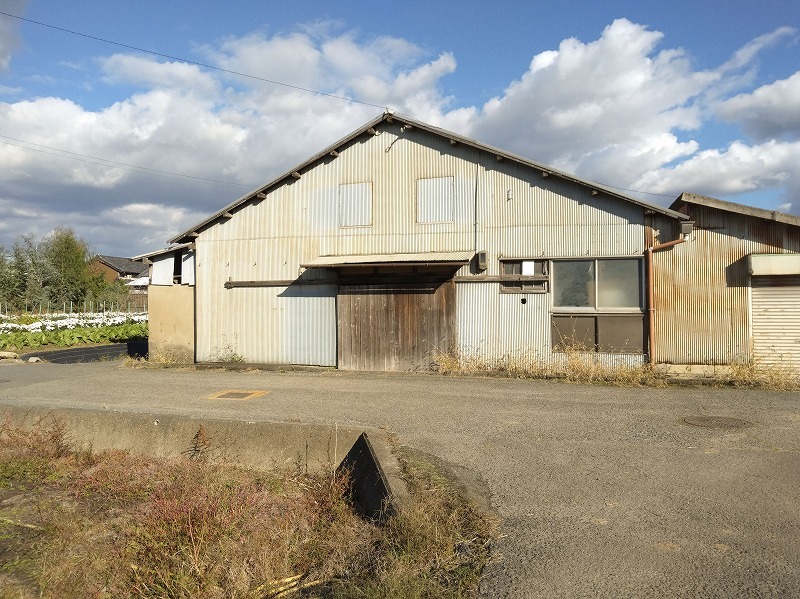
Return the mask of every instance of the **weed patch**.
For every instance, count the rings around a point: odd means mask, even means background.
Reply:
[[[745,387],[775,390],[800,390],[800,373],[796,370],[778,360],[773,363],[769,363],[759,359],[743,360],[732,360],[726,372],[718,377],[722,383],[738,387]]]
[[[625,358],[613,355],[582,351],[579,347],[564,347],[562,352],[546,358],[532,353],[526,354],[506,355],[496,359],[487,359],[477,354],[454,352],[437,355],[435,359],[435,369],[444,374],[494,374],[517,378],[546,379],[557,379],[580,383],[599,383],[622,386],[662,386],[666,384],[664,376],[651,368],[648,364],[632,364]]]
[[[56,420],[43,420],[27,430],[4,420],[0,429],[0,464],[9,463],[1,478],[16,485],[12,490],[0,491],[5,499],[0,510],[0,547],[14,548],[0,555],[0,597],[158,597],[193,598],[314,596],[321,597],[463,597],[473,595],[487,554],[492,525],[430,465],[410,454],[401,455],[412,498],[408,506],[381,525],[361,519],[348,502],[349,481],[341,476],[308,474],[297,470],[257,472],[215,462],[206,455],[163,461],[119,451],[97,453],[73,451],[65,428]],[[202,438],[192,439],[192,447],[205,447]]]

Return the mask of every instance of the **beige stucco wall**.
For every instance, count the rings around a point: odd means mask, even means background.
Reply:
[[[160,286],[152,285],[148,288],[149,296],[149,355],[151,361],[163,359],[180,362],[194,362],[195,349],[194,298],[194,286],[182,285]]]

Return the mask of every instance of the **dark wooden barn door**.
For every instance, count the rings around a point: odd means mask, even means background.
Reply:
[[[450,281],[420,285],[406,284],[341,285],[337,299],[338,341],[338,368],[349,370],[403,371],[429,369],[437,354],[451,352],[455,343],[455,283]]]

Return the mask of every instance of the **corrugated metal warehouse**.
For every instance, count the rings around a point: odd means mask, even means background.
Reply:
[[[728,364],[735,361],[748,362],[754,357],[764,363],[790,365],[800,369],[800,255],[800,217],[745,206],[684,192],[671,206],[694,220],[693,234],[687,241],[668,252],[655,254],[655,336],[658,341],[654,358],[659,362],[679,364]]]
[[[152,294],[151,351],[177,352],[198,363],[236,358],[251,363],[320,365],[359,370],[427,370],[443,357],[475,361],[490,367],[516,361],[537,362],[559,359],[567,343],[609,361],[640,363],[648,358],[677,363],[715,363],[747,349],[753,325],[767,332],[768,306],[798,291],[783,281],[769,298],[750,291],[749,261],[742,277],[714,261],[751,254],[797,252],[797,218],[785,217],[780,244],[758,238],[734,251],[726,248],[724,239],[715,255],[709,253],[708,203],[685,195],[669,210],[408,118],[386,113],[268,184],[239,199],[169,242],[180,245],[152,254]],[[192,328],[181,320],[187,312],[194,315]],[[720,268],[730,279],[708,278]],[[711,305],[717,291],[728,303]],[[717,311],[729,313],[727,329]],[[700,285],[714,285],[714,291],[700,291]],[[761,303],[751,311],[751,295]],[[693,303],[700,297],[708,300],[703,307]],[[728,285],[744,290],[718,291]],[[764,220],[742,212],[738,217]],[[729,316],[744,309],[744,318]],[[692,218],[702,227],[692,231]]]

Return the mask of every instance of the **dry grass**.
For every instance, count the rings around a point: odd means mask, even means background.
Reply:
[[[747,387],[774,390],[795,391],[800,389],[800,372],[796,369],[786,365],[779,359],[772,362],[768,362],[758,359],[733,359],[726,370],[717,377],[721,383],[738,387]]]
[[[648,364],[632,365],[623,358],[611,355],[583,351],[575,347],[566,347],[563,352],[546,358],[536,354],[507,355],[495,360],[487,360],[476,354],[464,354],[456,352],[438,355],[436,359],[437,370],[444,374],[499,374],[515,378],[548,379],[557,379],[581,383],[599,383],[622,386],[664,386],[666,382],[662,374],[652,369]]]
[[[496,360],[486,360],[475,354],[448,353],[436,356],[436,370],[444,374],[487,374],[502,375],[515,378],[556,379],[580,383],[599,383],[620,386],[635,386],[664,387],[670,382],[670,375],[661,368],[654,369],[648,364],[632,365],[614,355],[582,351],[575,347],[568,347],[561,353],[552,355],[547,360],[535,354],[506,356]],[[705,384],[772,390],[793,391],[800,390],[800,373],[796,368],[783,364],[779,357],[769,362],[757,359],[733,357],[726,366],[714,367],[695,379]],[[693,380],[685,375],[674,378],[685,380]]]
[[[124,358],[122,365],[129,368],[166,368],[178,366],[193,366],[192,360],[187,359],[185,355],[177,351],[167,351],[151,351],[147,357],[136,356],[132,357],[128,356]]]
[[[419,460],[404,462],[412,498],[408,506],[381,526],[359,518],[347,501],[347,480],[292,471],[254,472],[204,459],[158,460],[117,451],[98,453],[72,451],[63,424],[48,420],[26,430],[6,421],[0,425],[0,496],[4,501],[0,514],[0,597],[112,597],[251,598],[295,596],[336,597],[461,597],[473,595],[485,557],[492,523],[457,492],[432,467]]]

